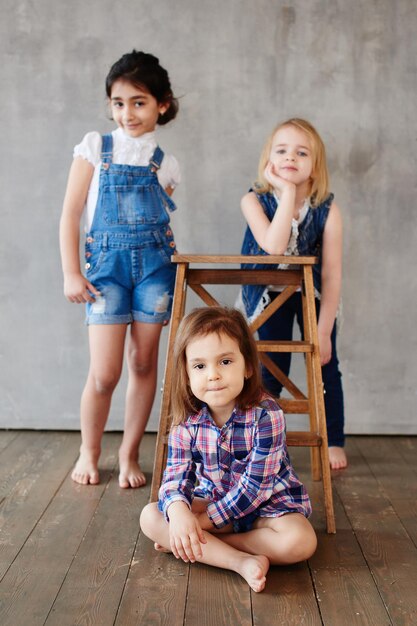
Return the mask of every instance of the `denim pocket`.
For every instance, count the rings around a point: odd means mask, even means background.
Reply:
[[[90,276],[97,272],[100,268],[104,259],[105,255],[105,251],[100,247],[92,247],[87,244],[85,250],[85,272],[86,276]]]
[[[175,206],[159,185],[112,185],[106,186],[103,190],[103,199],[105,208],[104,215],[105,221],[109,224],[131,225],[140,224],[156,224],[166,220],[162,219],[164,210],[173,210],[172,206]]]

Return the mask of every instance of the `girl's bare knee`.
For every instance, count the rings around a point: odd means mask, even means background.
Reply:
[[[317,546],[317,539],[316,534],[312,527],[310,532],[304,536],[302,541],[300,541],[300,546],[302,554],[300,560],[306,560],[310,558],[315,553]]]
[[[300,528],[294,531],[289,539],[288,548],[288,552],[294,563],[300,562],[309,559],[314,553],[317,547],[317,539],[316,534],[311,525],[307,522],[308,525],[304,525]]]
[[[118,373],[109,372],[109,373],[100,374],[92,373],[91,378],[94,388],[97,394],[104,395],[112,394],[119,380],[120,376]]]
[[[157,504],[153,502],[146,505],[143,509],[140,516],[140,527],[144,534],[149,538],[153,539],[153,535],[155,530],[156,523],[160,520],[161,515],[162,515],[158,509]]]
[[[152,372],[153,372],[155,367],[155,363],[152,358],[146,359],[141,355],[139,351],[135,349],[131,349],[128,354],[127,358],[129,367],[132,372],[139,376],[144,377],[148,376]]]
[[[284,516],[276,518],[261,518],[255,523],[255,527],[260,528],[270,528],[276,532],[276,553],[277,563],[285,562],[289,564],[303,561],[311,557],[315,552],[317,545],[317,540],[315,532],[309,521],[305,517],[300,514],[289,514]]]

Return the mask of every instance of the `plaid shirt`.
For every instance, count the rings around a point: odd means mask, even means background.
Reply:
[[[215,527],[220,528],[235,520],[248,516],[275,517],[291,512],[298,512],[308,517],[311,513],[311,506],[307,492],[292,468],[286,445],[284,413],[273,399],[266,396],[258,406],[243,411],[235,408],[230,418],[222,428],[216,426],[206,406],[198,413],[172,429],[169,436],[168,460],[159,494],[159,507],[168,521],[167,509],[174,501],[184,501],[190,508],[194,495],[208,499],[207,513]]]

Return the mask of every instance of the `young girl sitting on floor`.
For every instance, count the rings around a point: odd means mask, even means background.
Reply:
[[[154,541],[156,550],[173,551],[174,556],[186,562],[200,562],[235,571],[241,575],[255,592],[263,591],[269,564],[290,564],[309,558],[316,549],[316,534],[307,518],[312,511],[308,494],[292,468],[286,444],[284,415],[276,402],[263,391],[256,345],[242,314],[236,310],[219,307],[196,309],[183,319],[176,337],[172,389],[172,427],[169,438],[168,460],[159,494],[159,502],[149,504],[143,509],[140,522],[143,532]]]

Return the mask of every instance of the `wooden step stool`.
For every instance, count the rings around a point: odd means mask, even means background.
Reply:
[[[279,397],[279,403],[285,413],[309,414],[309,432],[287,431],[287,444],[291,446],[305,446],[311,448],[312,474],[314,481],[322,478],[327,529],[328,533],[336,533],[333,503],[321,369],[319,352],[312,267],[318,260],[314,257],[215,255],[174,255],[171,260],[177,264],[177,268],[172,315],[167,351],[164,382],[151,492],[151,501],[156,501],[166,462],[169,427],[169,407],[172,382],[173,356],[173,346],[177,330],[185,310],[187,286],[191,288],[209,307],[220,304],[202,285],[234,285],[253,284],[286,286],[283,290],[251,324],[250,328],[254,332],[294,293],[301,287],[303,312],[304,341],[257,341],[260,360],[282,384],[292,397]],[[307,396],[268,358],[267,352],[289,352],[304,353],[305,359],[307,386]],[[241,263],[288,264],[292,269],[264,270],[239,268]],[[239,269],[227,267],[190,269],[190,264],[207,265],[238,265]]]

